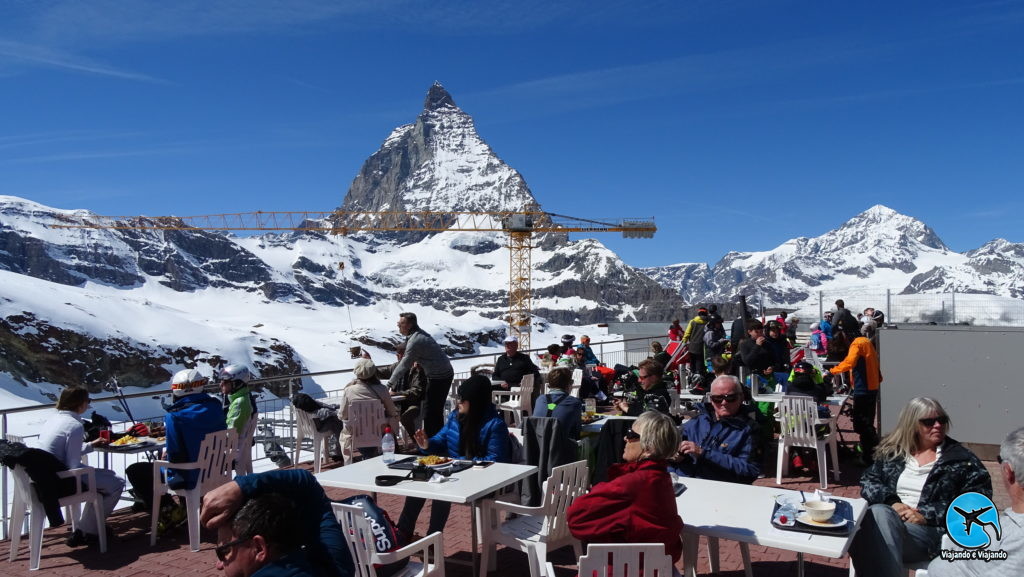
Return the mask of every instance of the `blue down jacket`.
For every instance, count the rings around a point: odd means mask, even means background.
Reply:
[[[760,474],[759,458],[756,449],[758,433],[758,424],[747,414],[748,406],[744,404],[736,416],[716,420],[713,409],[709,404],[702,404],[698,406],[698,415],[683,425],[682,432],[686,440],[693,441],[703,448],[704,454],[695,460],[691,455],[681,455],[679,461],[669,464],[678,474],[690,477],[748,484],[753,482]]]
[[[165,416],[166,446],[169,461],[183,463],[196,461],[200,446],[207,433],[224,430],[226,426],[225,415],[220,401],[204,393],[196,393],[179,398],[168,410]],[[199,470],[178,471],[172,468],[167,471],[167,482],[172,489],[193,489],[198,479]]]
[[[460,440],[461,430],[457,411],[451,412],[443,428],[429,440],[429,445],[427,451],[420,451],[426,454],[447,456],[456,459],[481,459],[500,462],[511,462],[511,452],[508,427],[498,415],[493,405],[487,410],[480,433],[479,442],[481,447],[486,447],[486,455],[461,455],[460,450]]]

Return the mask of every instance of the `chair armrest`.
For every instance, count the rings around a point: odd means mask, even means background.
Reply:
[[[444,559],[443,540],[441,532],[434,532],[429,535],[392,552],[382,553],[378,553],[378,557],[381,563],[386,564],[390,563],[413,556],[419,556],[423,558],[424,562],[443,563]],[[431,556],[427,554],[430,548],[434,548],[433,561],[427,561]]]
[[[178,470],[196,470],[202,468],[201,464],[194,462],[178,463],[174,463],[164,460],[157,460],[152,462],[157,471],[160,467],[165,467]]]
[[[501,511],[513,512],[520,515],[531,516],[543,513],[543,507],[533,507],[521,505],[517,503],[493,500],[486,500],[484,503],[486,507],[496,512]]]
[[[74,478],[76,487],[75,493],[82,493],[86,486],[96,488],[95,477],[95,467],[84,466],[64,471],[57,471],[58,478]]]
[[[492,400],[498,401],[504,398],[511,397],[519,394],[510,390],[496,390],[491,392]]]

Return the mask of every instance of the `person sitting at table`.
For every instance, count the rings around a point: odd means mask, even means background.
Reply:
[[[56,405],[57,413],[46,421],[41,430],[37,447],[53,455],[69,469],[83,467],[82,456],[92,451],[95,447],[109,444],[109,439],[98,438],[90,442],[85,442],[85,430],[80,416],[88,410],[90,405],[89,392],[83,387],[67,387],[61,392]],[[107,469],[97,468],[95,474],[97,492],[102,496],[105,516],[109,516],[117,505],[125,485],[125,480],[119,477],[112,471]],[[93,506],[86,506],[77,528],[66,540],[67,547],[75,547],[98,541],[98,525]]]
[[[380,402],[383,406],[385,416],[393,432],[397,434],[399,423],[399,412],[393,401],[387,388],[378,378],[376,368],[371,359],[361,358],[356,361],[353,371],[354,379],[346,385],[342,392],[338,412],[342,421],[345,425],[341,432],[341,451],[349,460],[357,448],[364,459],[379,455],[380,446],[358,447],[352,447],[353,442],[350,421],[350,406],[354,401],[369,400]]]
[[[511,463],[511,450],[508,427],[499,415],[492,401],[490,380],[484,375],[475,375],[462,382],[457,391],[458,397],[456,410],[451,412],[443,428],[433,436],[428,438],[423,430],[416,431],[414,438],[421,454],[446,456],[455,459],[471,459]],[[398,521],[398,528],[407,538],[413,534],[416,522],[426,500],[415,497],[407,497]],[[444,501],[433,501],[427,534],[443,530],[449,516],[451,503]]]
[[[420,419],[420,408],[427,382],[426,373],[418,362],[414,362],[407,373],[396,383],[392,383],[391,396],[401,395],[405,397],[397,403],[400,414],[399,419],[407,434],[407,438],[411,440],[417,428],[417,424]],[[382,379],[390,379],[393,372],[405,354],[405,343],[399,343],[395,348],[396,362],[390,365],[376,367],[378,377]]]
[[[594,352],[590,344],[592,339],[587,335],[582,335],[580,339],[580,345],[577,346],[578,350],[580,348],[584,349],[585,354],[584,361],[584,365],[600,365],[601,362]]]
[[[677,512],[674,489],[667,467],[667,460],[675,454],[679,441],[678,431],[671,417],[656,411],[646,411],[637,418],[625,435],[624,463],[611,465],[607,481],[594,485],[589,492],[576,498],[567,511],[568,527],[573,536],[583,542],[585,547],[588,543],[664,543],[666,553],[672,557],[673,563],[679,560],[682,552],[681,533],[683,522]]]
[[[343,531],[335,517],[329,500],[321,486],[310,472],[302,469],[282,469],[240,476],[204,495],[200,520],[205,527],[218,532],[217,546],[214,550],[218,558],[218,567],[230,576],[268,576],[286,575],[298,577],[313,575],[328,577],[349,577],[354,575],[354,566]],[[270,525],[252,513],[265,509],[270,503],[257,504],[267,497],[274,499],[281,495],[287,496],[295,514],[284,519],[269,514]],[[269,528],[276,523],[284,532]],[[303,547],[297,550],[292,546],[297,543]]]
[[[709,397],[710,402],[697,405],[697,415],[681,426],[681,441],[670,465],[677,474],[683,476],[738,483],[750,484],[760,475],[759,434],[758,424],[752,416],[753,408],[744,404],[743,386],[738,379],[731,375],[721,375],[712,382]]]
[[[664,373],[664,366],[651,359],[646,359],[638,364],[638,373],[640,389],[632,395],[632,400],[621,399],[614,402],[614,406],[623,414],[629,416],[637,416],[646,411],[653,410],[668,414],[671,406],[671,398],[666,384],[663,379]]]
[[[167,410],[164,419],[166,438],[165,458],[172,463],[194,462],[198,457],[200,445],[208,433],[225,430],[225,414],[219,400],[203,391],[208,379],[193,368],[177,372],[172,379],[171,390],[174,402]],[[146,510],[151,510],[153,503],[153,465],[148,462],[137,462],[127,467],[126,475],[132,486],[135,497],[142,502]],[[161,507],[158,528],[160,533],[187,520],[187,514],[184,504],[175,503],[170,495],[161,496]],[[192,489],[199,480],[199,470],[179,470],[171,468],[164,471],[168,486],[173,489]]]
[[[901,411],[895,427],[875,449],[874,462],[863,474],[860,481],[861,495],[870,505],[850,547],[850,555],[857,574],[875,577],[903,577],[906,573],[903,564],[927,561],[938,555],[945,526],[947,508],[956,497],[965,492],[978,492],[992,499],[991,479],[984,465],[971,451],[947,435],[951,423],[948,415],[939,402],[929,397],[914,397]]]
[[[659,341],[654,341],[650,344],[651,358],[657,362],[659,362],[663,366],[667,366],[671,359],[671,355],[663,349],[663,345]]]
[[[557,344],[552,344],[547,347],[546,352],[541,353],[537,353],[542,368],[549,370],[555,367],[561,355],[561,347]]]
[[[1010,433],[1002,443],[997,458],[999,470],[1010,501],[1010,506],[998,518],[999,530],[995,536],[983,526],[977,526],[988,533],[990,541],[986,549],[990,551],[1007,551],[1008,557],[1002,560],[991,560],[982,557],[951,560],[936,558],[927,567],[929,577],[1017,577],[1024,574],[1024,512],[1024,486],[1018,471],[1024,474],[1024,426]],[[990,521],[995,512],[979,514],[979,518]],[[952,543],[944,543],[943,548],[963,549]]]
[[[549,372],[547,379],[548,393],[538,396],[532,413],[533,417],[552,417],[559,421],[561,430],[567,434],[573,440],[579,440],[581,428],[581,417],[583,410],[583,403],[577,398],[569,394],[572,384],[572,374],[570,370],[558,368]]]
[[[519,341],[515,336],[509,335],[504,340],[505,353],[499,356],[496,360],[492,377],[494,381],[502,381],[492,386],[494,390],[508,390],[513,386],[519,386],[523,376],[530,374],[534,374],[534,384],[540,385],[540,376],[539,369],[527,355],[519,352]]]

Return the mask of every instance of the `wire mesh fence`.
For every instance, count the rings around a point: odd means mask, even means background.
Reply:
[[[848,289],[841,291],[819,291],[797,305],[774,304],[766,300],[762,303],[766,309],[797,309],[792,314],[811,322],[821,318],[824,312],[835,309],[835,300],[844,299],[845,306],[856,316],[869,307],[882,311],[888,324],[921,324],[1024,327],[1024,300],[1002,296],[957,292],[902,294],[894,290],[873,288],[867,289]]]

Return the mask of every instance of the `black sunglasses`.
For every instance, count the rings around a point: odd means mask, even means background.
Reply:
[[[1002,459],[1001,455],[997,455],[997,463],[1001,465],[1003,463],[1003,459]]]
[[[640,434],[636,432],[632,429],[627,429],[624,435],[626,440],[631,441],[636,441],[640,439]]]
[[[735,393],[731,394],[723,395],[710,395],[710,399],[712,403],[732,402],[736,401],[739,397],[739,395]]]
[[[944,415],[939,417],[929,418],[925,418],[919,419],[919,422],[926,427],[932,427],[937,422],[943,425],[948,425],[949,421],[949,417]]]
[[[246,542],[252,539],[252,536],[249,537],[241,538],[215,547],[214,551],[217,558],[221,563],[225,563],[227,554],[233,547]]]

